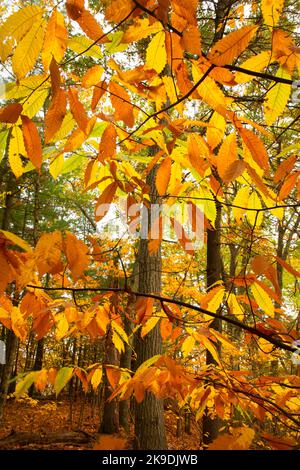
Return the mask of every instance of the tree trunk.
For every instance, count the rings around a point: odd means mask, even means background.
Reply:
[[[209,290],[210,286],[216,282],[222,280],[222,263],[220,249],[220,236],[221,214],[221,206],[217,204],[217,216],[215,226],[215,230],[207,230],[207,268],[206,275],[207,289]],[[205,413],[203,420],[203,444],[207,444],[213,441],[218,435],[219,429],[222,421],[217,417],[212,417]],[[214,319],[214,320],[209,327],[221,332],[222,330],[222,323],[220,319]],[[211,364],[216,365],[216,361],[208,350],[206,356],[206,364]],[[218,342],[217,349],[220,354],[220,345]]]
[[[102,420],[99,431],[100,433],[111,434],[117,433],[119,430],[119,416],[118,399],[116,398],[110,401],[109,399],[113,391],[107,377],[105,375],[104,400],[104,407]],[[119,365],[118,353],[112,341],[112,332],[110,329],[107,334],[106,342],[105,346],[106,356],[105,363],[113,365]]]
[[[156,398],[152,393],[146,393],[142,403],[135,403],[135,447],[138,449],[148,449],[152,450],[167,449],[166,435],[165,434],[163,401]],[[148,244],[148,240],[140,238],[138,258],[139,280],[139,292],[146,293],[159,293],[161,290],[161,248],[154,254],[149,254]],[[135,338],[135,351],[137,356],[136,367],[155,355],[162,353],[162,340],[160,330],[160,323],[142,339],[139,332]],[[150,188],[150,203],[158,203],[158,195],[155,183],[156,168],[152,169],[147,177],[147,183]],[[142,226],[142,233],[147,222],[146,213],[151,228],[151,221],[150,212],[148,208],[143,215]]]

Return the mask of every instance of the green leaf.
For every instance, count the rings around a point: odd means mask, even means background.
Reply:
[[[57,396],[69,381],[72,377],[74,369],[73,367],[64,367],[59,370],[55,379],[54,390],[55,388],[56,396]]]
[[[19,397],[25,394],[34,382],[35,379],[39,371],[35,372],[31,372],[24,377],[24,379],[17,383],[15,391],[15,395],[18,397]]]
[[[85,160],[83,156],[79,155],[73,155],[65,160],[61,170],[60,173],[61,174],[65,174],[73,171],[79,167],[83,162]]]

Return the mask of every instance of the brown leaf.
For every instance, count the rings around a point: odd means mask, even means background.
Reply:
[[[18,119],[22,111],[23,107],[20,103],[12,103],[5,107],[0,109],[0,122],[15,124]]]

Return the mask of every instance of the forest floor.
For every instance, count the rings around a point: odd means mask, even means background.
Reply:
[[[15,450],[69,450],[130,449],[134,438],[133,427],[126,433],[122,428],[118,435],[111,436],[98,433],[99,423],[99,411],[89,403],[85,403],[78,401],[72,404],[72,424],[70,418],[70,403],[68,399],[58,400],[37,400],[29,398],[16,400],[12,399],[8,400],[5,411],[5,423],[0,429],[0,449]],[[165,411],[165,422],[169,449],[188,450],[194,450],[199,449],[199,429],[195,423],[191,423],[191,434],[184,433],[180,438],[176,437],[176,415],[171,411]]]

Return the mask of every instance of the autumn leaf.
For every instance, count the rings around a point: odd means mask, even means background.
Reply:
[[[254,282],[251,286],[251,291],[254,297],[254,298],[259,306],[263,311],[265,313],[270,317],[274,317],[274,306],[272,301],[268,294],[258,283]]]
[[[63,89],[59,89],[57,93],[53,97],[49,108],[46,114],[45,119],[45,141],[46,143],[50,142],[53,137],[60,129],[66,114],[66,107],[67,103],[66,94]]]
[[[160,165],[157,170],[156,175],[156,187],[159,195],[161,196],[165,195],[167,190],[171,175],[172,162],[171,158],[167,156]]]
[[[254,25],[250,26],[245,26],[233,32],[228,34],[214,45],[209,54],[208,59],[214,64],[220,66],[224,65],[229,64],[241,54],[247,47],[249,43],[257,32],[258,26]]]
[[[70,380],[72,378],[74,369],[73,367],[62,367],[58,372],[55,379],[54,387],[56,394],[57,397],[61,391]]]
[[[154,69],[158,73],[162,72],[167,62],[167,57],[165,45],[165,31],[160,31],[153,37],[149,44],[147,48],[146,55],[146,69]]]
[[[88,248],[82,240],[77,239],[73,234],[66,230],[65,235],[65,252],[68,262],[69,267],[72,273],[72,275],[75,281],[83,275],[84,270],[88,267],[89,263]]]
[[[12,64],[13,70],[17,77],[19,79],[23,78],[34,66],[42,48],[44,35],[45,31],[45,21],[36,21],[33,25],[29,31],[21,40],[18,44],[15,50],[12,60]]]
[[[5,107],[0,109],[0,122],[9,123],[13,124],[16,123],[22,111],[23,107],[20,103],[12,103]]]
[[[22,128],[25,147],[28,156],[33,165],[40,170],[42,163],[42,145],[40,137],[37,129],[33,121],[26,116],[21,115],[22,123]]]
[[[279,20],[284,4],[284,0],[262,0],[261,3],[261,7],[264,20],[265,24],[269,26],[271,29],[276,26]]]
[[[122,120],[126,126],[132,127],[134,123],[133,105],[131,103],[130,97],[126,90],[117,83],[112,81],[111,81],[109,85],[110,97],[111,102],[114,108],[115,108],[115,112],[114,116],[116,120]]]
[[[27,153],[26,153],[24,141],[23,134],[21,130],[18,126],[13,126],[11,136],[9,143],[9,148],[8,157],[11,169],[17,179],[23,174],[24,169],[21,156],[25,157]]]
[[[270,127],[283,112],[288,102],[291,90],[291,86],[287,84],[281,83],[275,83],[277,84],[272,84],[266,96],[264,103],[265,117],[267,125]],[[291,79],[290,75],[284,68],[280,67],[276,75],[276,77],[287,79]]]
[[[97,222],[101,220],[106,214],[115,195],[116,191],[118,187],[118,183],[114,182],[107,186],[101,195],[97,200],[96,202],[95,213],[95,218]]]
[[[79,127],[84,133],[86,133],[89,121],[88,117],[85,112],[85,110],[81,102],[79,101],[78,96],[78,92],[76,88],[72,87],[71,89],[70,87],[68,94],[71,112]]]
[[[222,434],[215,439],[212,443],[208,445],[208,450],[245,450],[249,449],[256,433],[251,428],[245,427],[240,427],[238,428],[233,428],[230,434]]]
[[[249,150],[252,156],[254,161],[262,168],[266,171],[270,170],[269,169],[269,159],[265,148],[263,143],[259,137],[250,130],[243,128],[239,128],[240,134],[245,144]]]
[[[94,85],[97,85],[100,80],[104,70],[100,65],[94,65],[94,66],[88,69],[86,73],[82,79],[82,85],[84,88],[88,88]]]
[[[114,156],[116,152],[116,139],[117,135],[116,132],[115,127],[111,122],[106,128],[103,133],[100,141],[98,158],[101,162],[102,161],[108,160]]]
[[[56,9],[54,9],[51,15],[47,26],[43,48],[42,53],[42,59],[45,70],[48,70],[53,57],[58,64],[63,58],[67,47],[68,33],[66,28],[63,14]]]

